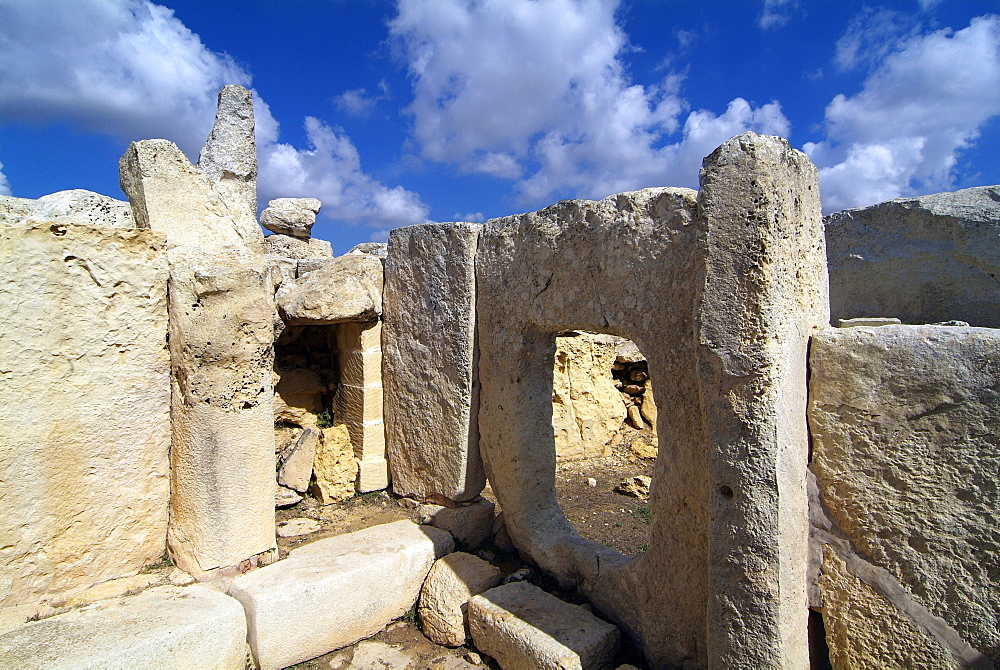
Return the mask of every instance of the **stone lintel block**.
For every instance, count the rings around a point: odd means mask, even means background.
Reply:
[[[241,670],[245,668],[247,627],[244,611],[239,602],[211,588],[197,585],[183,588],[168,586],[150,589],[138,595],[104,601],[76,610],[28,624],[0,636],[0,666],[7,668],[37,669],[114,668],[214,668],[221,670]]]
[[[435,559],[450,552],[454,546],[449,535],[438,529],[418,526],[409,521],[400,521],[313,542],[292,551],[286,559],[236,578],[228,591],[246,608],[250,644],[259,668],[265,670],[284,668],[356,642],[375,633],[386,624],[406,612],[416,601],[421,586]]]
[[[505,668],[527,668],[571,670],[598,670],[606,667],[618,649],[620,637],[617,627],[601,620],[582,607],[565,602],[526,582],[515,582],[491,589],[470,599],[468,605],[468,617],[472,637],[477,648],[494,658]]]
[[[479,451],[476,322],[476,259],[482,225],[471,223],[448,223],[408,226],[391,231],[387,250],[384,313],[384,342],[387,444],[396,494],[426,501],[441,499],[458,501],[474,499],[485,486],[485,473]]]

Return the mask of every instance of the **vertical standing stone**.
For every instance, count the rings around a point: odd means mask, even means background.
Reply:
[[[475,261],[482,225],[472,223],[419,224],[393,230],[389,237],[383,310],[385,329],[386,441],[392,469],[394,493],[423,500],[462,501],[474,499],[486,485],[478,444],[478,381],[476,377],[476,288]]]
[[[381,321],[367,322],[349,322],[338,325],[337,335],[340,367],[340,382],[335,411],[338,422],[346,425],[359,465],[357,489],[361,493],[388,487],[388,465],[386,461],[384,426],[382,411],[383,401],[382,374]]]
[[[218,108],[213,127],[199,155],[198,166],[213,183],[216,190],[228,207],[241,237],[247,248],[256,253],[263,253],[264,241],[262,232],[257,222],[257,202],[256,183],[258,166],[255,144],[252,96],[250,90],[238,85],[225,85],[218,94]]]
[[[698,312],[700,347],[698,352],[702,410],[710,442],[710,596],[708,606],[708,659],[712,667],[808,667],[806,622],[807,500],[805,487],[808,440],[806,421],[806,354],[810,333],[829,322],[828,285],[816,168],[782,139],[745,133],[724,143],[703,162],[698,212],[707,243],[704,283]]]
[[[37,226],[0,226],[0,446],[0,621],[8,608],[29,607],[17,617],[22,621],[54,592],[68,591],[134,573],[161,556],[165,548],[169,494],[168,455],[170,443],[169,358],[164,339],[167,326],[167,269],[163,235],[154,231],[45,223]]]
[[[273,322],[273,293],[260,253],[245,242],[239,222],[207,176],[190,164],[174,144],[161,140],[132,143],[120,162],[121,186],[130,199],[137,222],[166,233],[170,270],[169,293],[169,341],[172,371],[171,511],[167,545],[172,557],[182,569],[202,577],[213,570],[230,568],[274,549]]]

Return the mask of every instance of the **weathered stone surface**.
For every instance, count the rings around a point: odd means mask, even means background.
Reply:
[[[0,663],[2,667],[46,670],[88,668],[217,668],[221,670],[241,670],[245,667],[246,621],[243,609],[234,599],[204,586],[177,587],[170,586],[151,589],[135,596],[105,601],[43,620],[26,624],[19,629],[0,635]]]
[[[145,140],[131,143],[119,163],[121,188],[127,194],[138,227],[147,227],[167,234],[167,248],[184,247],[210,252],[227,251],[262,253],[263,249],[258,238],[262,239],[259,227],[249,230],[232,210],[207,175],[191,164],[176,145],[166,140]]]
[[[624,481],[615,486],[614,491],[620,494],[637,498],[648,498],[650,492],[651,478],[647,476],[639,475]]]
[[[843,328],[866,326],[898,325],[902,323],[899,319],[892,317],[858,317],[860,318],[842,319],[836,319],[836,327]]]
[[[292,283],[285,283],[279,289],[275,297],[283,319],[289,324],[332,324],[353,321],[368,321],[378,318],[382,312],[383,269],[381,260],[375,257],[363,255],[344,255]]]
[[[311,492],[321,504],[327,504],[348,498],[354,494],[358,468],[347,428],[344,424],[322,429],[322,439],[316,450],[313,466],[315,479]]]
[[[813,469],[817,476],[825,510],[858,551],[902,585],[897,591],[945,621],[971,646],[1000,660],[996,651],[1000,645],[1000,534],[996,530],[998,477],[1000,454],[994,445],[1000,422],[996,391],[1000,383],[1000,330],[938,326],[884,326],[875,328],[825,329],[812,344],[809,416],[813,439]]]
[[[460,545],[470,548],[479,548],[491,535],[495,513],[495,504],[486,498],[479,497],[474,500],[451,507],[429,504],[420,506],[420,512],[426,523],[450,532]]]
[[[286,559],[236,578],[228,592],[243,604],[248,614],[249,641],[259,667],[263,670],[286,667],[353,643],[374,633],[409,609],[416,600],[422,583],[437,556],[450,552],[450,536],[437,529],[418,526],[408,521],[399,521],[318,541],[293,550]]]
[[[257,223],[257,161],[254,131],[255,127],[251,91],[239,85],[226,85],[219,91],[217,112],[212,129],[199,155],[198,166],[206,174],[229,209],[240,235],[249,249],[255,253],[263,253],[263,235]]]
[[[357,467],[358,467],[356,488],[359,493],[364,493],[373,491],[386,489],[389,485],[390,481],[390,477],[388,460],[384,458],[378,459],[374,458],[357,460]]]
[[[461,646],[468,640],[468,621],[466,613],[466,604],[471,597],[499,585],[502,576],[500,570],[481,559],[468,553],[456,552],[444,557],[436,562],[427,577],[421,590],[418,610],[424,634],[438,644],[449,646]]]
[[[0,608],[45,601],[49,594],[133,574],[164,552],[169,494],[170,399],[169,358],[164,339],[167,328],[167,270],[164,235],[155,231],[55,225],[0,227],[0,407],[4,407],[0,427],[0,602]]]
[[[269,287],[261,270],[229,259],[208,256],[203,260],[177,255],[171,262],[169,293],[171,363],[173,368],[171,471],[171,520],[167,544],[177,565],[195,575],[233,566],[275,547],[273,498],[275,489],[273,373],[273,326]]]
[[[729,140],[703,161],[698,207],[707,242],[706,274],[699,312],[699,366],[702,408],[712,450],[709,460],[711,593],[708,606],[708,665],[723,667],[804,667],[808,666],[806,574],[808,540],[806,386],[808,336],[829,323],[826,264],[816,168],[806,156],[778,138],[745,133]],[[665,438],[661,421],[659,439]]]
[[[694,325],[695,302],[699,287],[699,254],[695,193],[686,189],[649,189],[596,201],[567,201],[537,212],[489,221],[484,226],[477,261],[481,396],[479,417],[483,455],[513,545],[565,585],[578,585],[593,603],[642,643],[652,667],[698,661],[704,651],[705,607],[708,597],[708,549],[707,450],[699,404]],[[659,394],[661,454],[652,475],[667,485],[654,487],[649,552],[631,562],[610,549],[580,538],[558,507],[554,487],[555,456],[551,398],[555,335],[570,328],[609,333],[633,340],[648,357],[651,378],[670,381]]]
[[[474,597],[468,602],[468,616],[472,637],[477,648],[496,659],[501,666],[507,668],[529,668],[543,670],[597,670],[608,665],[618,649],[620,634],[616,627],[599,619],[581,607],[567,603],[526,582],[517,582],[494,588]]]
[[[410,226],[391,230],[387,252],[384,327],[386,439],[395,494],[427,501],[439,500],[464,501],[477,497],[486,483],[478,446],[478,382],[476,378],[476,290],[475,263],[481,224],[449,223]]]
[[[296,272],[296,277],[301,278],[310,272],[320,269],[333,261],[332,256],[331,258],[309,259],[302,259],[297,261]]]
[[[276,489],[275,498],[275,507],[280,508],[289,507],[303,501],[303,496],[295,491],[279,485]]]
[[[843,210],[825,218],[829,260],[831,313],[834,319],[877,315],[900,318],[904,323],[919,324],[961,319],[975,326],[1000,328],[1000,215],[1000,186],[984,186],[947,193],[893,200],[864,208]]]
[[[314,198],[281,198],[269,201],[268,206],[261,214],[261,225],[266,229],[277,234],[286,235],[302,239],[308,239],[321,206],[320,201]]]
[[[277,479],[278,483],[302,494],[307,490],[312,473],[315,454],[320,441],[320,431],[308,425],[297,440],[282,452],[279,456],[279,469]]]
[[[274,400],[275,420],[292,423],[302,426],[315,425],[317,415],[323,411],[322,394],[327,391],[327,386],[318,373],[307,368],[293,368],[289,370],[276,370],[275,396]]]
[[[302,239],[287,235],[273,234],[264,238],[265,251],[269,254],[298,260],[315,259],[333,259],[332,247],[330,242],[316,238]]]
[[[831,664],[835,668],[855,668],[869,670],[880,670],[884,668],[931,668],[943,670],[955,668],[957,664],[947,651],[869,586],[849,572],[844,561],[827,545],[824,549],[823,570],[820,580],[823,597],[823,618]]]
[[[385,243],[378,243],[372,242],[370,243],[361,243],[351,248],[347,253],[350,254],[362,254],[373,255],[382,258],[387,258],[387,249],[388,245]]]
[[[356,646],[352,660],[347,666],[347,670],[386,670],[412,667],[417,660],[406,650],[381,642],[368,640],[361,642]]]
[[[337,329],[337,341],[340,381],[333,403],[335,420],[347,426],[356,457],[363,462],[381,462],[379,466],[372,464],[363,467],[359,480],[359,490],[370,491],[388,486],[388,466],[385,462],[386,456],[383,411],[382,360],[382,324],[378,321],[362,323],[353,322],[341,324]]]
[[[318,521],[308,518],[297,518],[284,521],[279,523],[276,528],[277,535],[284,538],[291,537],[296,537],[313,533],[321,529],[321,525]]]
[[[555,447],[557,460],[568,460],[607,456],[611,453],[610,441],[618,433],[626,416],[626,409],[615,386],[611,371],[616,358],[616,347],[620,339],[613,336],[575,331],[556,338],[553,379],[553,426],[555,433]]]
[[[645,388],[641,405],[639,407],[642,418],[647,422],[651,424],[654,438],[657,436],[657,418],[658,414],[656,406],[652,381],[645,382]]]
[[[135,228],[136,224],[129,203],[86,190],[76,189],[53,193],[33,201],[16,223],[20,225],[36,225],[46,222],[57,222],[61,224],[86,225],[98,227]]]
[[[0,225],[15,225],[24,219],[30,211],[36,201],[32,199],[0,195]]]

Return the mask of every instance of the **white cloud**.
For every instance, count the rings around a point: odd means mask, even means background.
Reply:
[[[262,201],[280,197],[316,197],[324,204],[321,214],[332,218],[384,228],[425,222],[429,211],[417,194],[398,186],[390,188],[373,179],[362,171],[358,151],[350,139],[338,128],[331,128],[318,119],[307,116],[305,123],[310,149],[299,150],[287,144],[276,143],[262,147],[259,153],[261,181],[259,187]]]
[[[196,158],[214,120],[218,90],[228,82],[250,86],[251,75],[226,55],[212,51],[167,8],[145,0],[30,0],[0,0],[0,120],[43,124],[68,121],[90,131],[109,134],[127,141],[146,138],[165,138],[174,141],[192,158]],[[331,130],[315,120],[306,120],[312,147],[300,151],[287,144],[278,144],[279,128],[265,101],[254,93],[256,134],[261,164],[259,178],[261,194],[270,197],[303,195],[323,199],[325,217],[353,222],[421,222],[427,211],[415,194],[400,188],[389,188],[363,174],[354,144],[341,132]]]
[[[12,193],[9,182],[7,178],[3,173],[3,163],[0,163],[0,195],[6,196],[10,196]]]
[[[415,98],[408,109],[413,118],[413,136],[422,158],[456,165],[463,171],[514,180],[525,204],[541,204],[555,196],[600,197],[616,191],[659,185],[695,185],[702,155],[693,156],[708,136],[717,141],[708,151],[729,137],[717,135],[724,128],[737,133],[752,127],[763,132],[787,132],[788,125],[776,103],[755,109],[739,98],[720,117],[703,110],[682,118],[688,106],[678,93],[682,77],[670,74],[655,86],[633,85],[619,56],[630,48],[624,33],[614,20],[619,0],[400,0],[396,17],[390,22],[391,37],[407,61]],[[670,138],[683,130],[680,141],[671,145]]]
[[[789,11],[790,0],[764,0],[761,14],[758,19],[758,26],[764,30],[784,26],[790,19]]]
[[[378,83],[379,94],[369,94],[366,88],[361,88],[349,90],[334,98],[334,104],[336,108],[352,116],[362,118],[368,116],[379,102],[388,99],[389,88],[387,82],[383,79]]]
[[[819,167],[825,211],[835,211],[846,207],[867,205],[890,198],[924,192],[946,190],[954,185],[954,169],[959,153],[975,141],[983,124],[1000,113],[1000,17],[988,16],[973,19],[968,27],[956,32],[946,29],[899,40],[864,83],[860,92],[851,97],[837,95],[826,108],[827,140],[804,147]]]

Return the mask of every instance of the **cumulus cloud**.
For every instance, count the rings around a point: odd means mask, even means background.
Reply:
[[[555,195],[598,197],[621,190],[657,185],[695,185],[702,154],[694,155],[710,140],[709,151],[732,134],[751,128],[763,132],[786,133],[789,127],[776,102],[757,108],[737,98],[721,116],[703,109],[684,116],[689,106],[679,93],[682,77],[672,73],[653,86],[632,84],[620,57],[629,47],[626,36],[614,19],[619,0],[401,0],[389,27],[393,42],[406,60],[413,85],[414,100],[407,108],[413,119],[413,137],[423,158],[456,165],[461,171],[514,180],[525,204],[541,204]],[[670,143],[679,131],[682,138]]]
[[[1000,16],[984,16],[973,19],[968,27],[956,31],[945,29],[900,39],[865,81],[860,92],[850,97],[840,93],[828,105],[825,112],[827,140],[808,144],[804,148],[818,166],[826,211],[871,204],[885,199],[951,188],[955,181],[954,169],[959,154],[976,140],[983,124],[1000,113]]]
[[[4,196],[8,196],[12,195],[12,193],[9,182],[7,178],[3,172],[3,163],[0,163],[0,195]]]
[[[192,158],[196,158],[214,120],[218,90],[228,82],[251,86],[252,76],[229,56],[211,50],[167,8],[145,0],[75,0],[69,4],[60,0],[0,0],[0,121],[39,123],[71,122],[85,130],[109,134],[127,141],[145,138],[165,138],[174,141]],[[263,195],[306,195],[324,200],[324,216],[357,224],[375,221],[421,222],[426,211],[415,194],[400,188],[388,188],[361,172],[357,151],[347,136],[308,119],[310,147],[301,151],[279,141],[279,127],[265,101],[255,93],[256,133],[261,166],[259,182]]]
[[[323,213],[332,210],[338,219],[385,228],[424,222],[429,212],[416,193],[400,187],[387,187],[363,172],[357,149],[341,129],[328,126],[318,119],[307,116],[305,126],[310,148],[302,151],[287,144],[276,143],[269,145],[260,152],[260,173],[268,178],[260,183],[261,201],[279,197],[317,197],[323,202]]]
[[[389,90],[388,83],[383,79],[378,83],[379,93],[371,95],[366,88],[361,88],[349,90],[334,98],[334,104],[336,108],[352,116],[361,118],[369,116],[379,102],[388,99]]]

